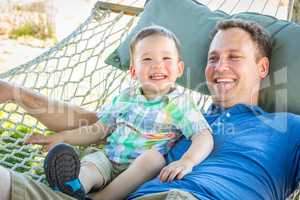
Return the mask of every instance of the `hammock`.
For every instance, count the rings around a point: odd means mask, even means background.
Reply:
[[[113,1],[97,2],[89,17],[71,34],[55,46],[31,61],[0,75],[1,79],[16,83],[32,89],[48,96],[51,98],[70,102],[91,110],[95,110],[129,85],[131,80],[128,73],[115,68],[104,63],[104,59],[116,48],[126,36],[128,32],[134,25],[138,19],[137,15],[142,12],[145,1],[131,0],[130,4],[121,0],[112,2]],[[32,117],[25,113],[21,107],[12,103],[0,104],[0,165],[4,166],[13,170],[30,176],[37,181],[44,182],[45,177],[43,173],[42,165],[45,154],[41,151],[41,147],[37,145],[22,145],[26,136],[34,131],[46,134],[51,133],[44,126]],[[205,4],[213,10],[220,9],[230,14],[245,11],[252,11],[272,15],[281,19],[290,19],[293,4],[293,0],[290,0],[286,5],[280,0],[268,0],[264,1],[258,0],[224,0],[220,1],[206,0],[199,0],[199,2]],[[205,110],[210,101],[209,97],[194,92],[193,94],[197,97],[199,106]]]

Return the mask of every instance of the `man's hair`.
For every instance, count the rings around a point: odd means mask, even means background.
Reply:
[[[131,65],[133,62],[133,57],[135,52],[135,48],[138,42],[150,36],[157,35],[165,37],[170,39],[174,41],[177,51],[179,59],[181,60],[181,54],[180,50],[181,46],[179,41],[178,39],[173,32],[163,27],[155,25],[156,26],[150,26],[146,27],[141,30],[135,35],[131,41],[130,46],[130,57]]]
[[[257,60],[265,56],[269,58],[271,57],[272,45],[270,35],[264,30],[265,29],[255,22],[243,20],[234,19],[232,20],[223,20],[216,24],[215,28],[214,29],[211,34],[210,42],[211,42],[219,30],[226,30],[232,28],[239,28],[247,32],[250,36],[250,37],[255,44],[258,51],[256,57]]]

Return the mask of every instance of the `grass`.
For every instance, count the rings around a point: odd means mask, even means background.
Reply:
[[[45,40],[50,38],[55,39],[55,35],[53,29],[50,25],[47,25],[47,27],[30,22],[27,22],[23,24],[16,28],[11,30],[9,34],[9,37],[12,39],[18,39],[16,38],[27,36],[36,38],[41,40]]]
[[[44,2],[33,2],[31,3],[22,3],[24,4],[16,3],[9,3],[6,7],[0,8],[0,11],[4,13],[0,19],[9,24],[9,28],[5,34],[8,34],[9,38],[13,39],[17,39],[20,37],[30,37],[35,38],[41,40],[46,40],[50,39],[56,42],[55,32],[54,27],[50,19],[52,19]]]
[[[40,132],[33,128],[27,126],[23,124],[17,124],[11,121],[5,120],[5,116],[1,110],[0,112],[0,165],[10,168],[14,166],[18,165],[14,170],[21,173],[29,172],[31,169],[31,173],[39,176],[43,174],[42,167],[42,163],[38,161],[40,156],[35,153],[36,151],[34,146],[24,146],[23,141],[25,136],[34,132]],[[44,131],[44,135],[50,135],[54,133],[51,131]],[[31,154],[34,153],[34,155]]]
[[[292,20],[297,23],[300,24],[300,0],[295,0],[293,9]]]

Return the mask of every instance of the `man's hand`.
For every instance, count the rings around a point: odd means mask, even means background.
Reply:
[[[33,133],[31,136],[26,139],[24,143],[27,144],[37,144],[44,145],[44,149],[47,151],[49,151],[50,148],[56,144],[62,142],[64,142],[63,138],[59,134],[50,135],[52,136],[47,136],[39,134]]]
[[[192,160],[184,158],[181,159],[173,162],[168,165],[162,169],[159,175],[160,181],[163,182],[170,182],[174,180],[175,178],[178,179],[182,179],[184,176],[192,171],[194,164],[194,163]]]

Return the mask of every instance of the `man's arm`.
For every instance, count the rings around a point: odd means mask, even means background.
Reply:
[[[96,112],[86,110],[78,106],[69,104],[62,102],[52,100],[43,95],[26,88],[19,86],[0,80],[0,102],[11,101],[19,105],[24,109],[31,115],[42,123],[49,129],[55,131],[60,131],[72,129],[79,127],[81,125],[86,125],[91,124],[96,122],[97,120]]]

